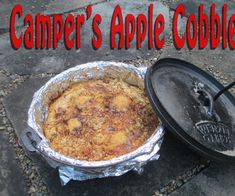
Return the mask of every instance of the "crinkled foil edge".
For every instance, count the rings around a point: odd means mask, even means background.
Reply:
[[[132,152],[119,157],[104,161],[97,161],[91,162],[83,160],[77,160],[63,155],[50,148],[47,138],[43,135],[42,124],[47,116],[47,109],[50,101],[61,93],[73,83],[94,78],[101,78],[105,76],[117,77],[121,77],[131,83],[138,83],[138,79],[143,80],[146,71],[146,67],[138,68],[132,65],[122,63],[99,61],[100,62],[95,62],[78,65],[59,74],[51,79],[34,94],[33,99],[28,112],[28,125],[40,136],[42,140],[37,146],[37,150],[46,160],[51,166],[55,168],[59,167],[59,173],[62,185],[64,185],[71,179],[80,181],[95,178],[99,178],[111,176],[119,176],[131,170],[134,170],[140,173],[143,165],[152,160],[156,160],[160,157],[158,153],[163,139],[164,131],[163,127],[159,125],[152,136],[147,140],[145,144],[140,147],[136,150]]]

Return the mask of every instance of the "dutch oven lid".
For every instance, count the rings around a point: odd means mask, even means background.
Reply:
[[[224,161],[235,161],[235,99],[229,91],[225,91],[218,97],[217,93],[226,88],[208,74],[190,63],[176,59],[166,58],[168,59],[162,59],[155,63],[152,67],[148,68],[145,78],[145,88],[151,104],[159,117],[168,130],[175,134],[179,139],[183,141],[196,151],[210,159]]]

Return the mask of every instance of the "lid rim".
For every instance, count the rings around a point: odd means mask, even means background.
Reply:
[[[184,142],[189,147],[205,157],[211,159],[211,160],[229,162],[235,162],[235,157],[229,156],[226,155],[218,152],[206,147],[197,141],[185,132],[172,117],[168,113],[159,100],[156,95],[153,88],[151,78],[152,74],[158,66],[161,62],[161,64],[165,61],[176,61],[179,63],[186,63],[201,72],[203,76],[210,77],[211,81],[219,88],[223,88],[223,85],[221,84],[215,79],[211,76],[194,65],[185,61],[179,60],[180,59],[168,58],[164,58],[166,59],[161,59],[158,61],[152,66],[147,69],[145,76],[145,85],[146,93],[149,99],[150,103],[162,122],[170,132],[174,134],[177,138]],[[227,97],[232,101],[233,101],[231,96],[230,98],[230,93],[226,92]]]

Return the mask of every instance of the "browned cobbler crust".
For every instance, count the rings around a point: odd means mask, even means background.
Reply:
[[[51,147],[56,151],[67,156],[82,160],[94,161],[107,160],[130,152],[136,149],[144,143],[153,133],[158,123],[155,115],[152,110],[147,98],[142,90],[134,86],[128,84],[121,80],[107,78],[100,80],[90,80],[74,84],[50,104],[47,118],[43,128],[46,137],[49,139]]]

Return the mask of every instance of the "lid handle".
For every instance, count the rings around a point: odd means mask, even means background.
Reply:
[[[209,108],[207,112],[210,117],[213,117],[213,111],[214,101],[212,95],[204,89],[201,89],[196,91],[201,94],[204,98],[204,105],[207,106],[209,107],[207,108]]]
[[[214,96],[213,101],[216,101],[220,95],[224,93],[226,91],[231,88],[235,85],[235,81],[234,81],[228,85],[221,90]]]
[[[214,103],[219,97],[221,95],[226,91],[231,88],[235,85],[235,81],[233,81],[233,82],[223,88],[213,97],[212,95],[203,88],[204,84],[203,86],[199,85],[198,87],[200,87],[196,89],[196,92],[200,94],[205,106],[209,107],[208,108],[208,112],[207,110],[208,115],[212,118],[217,119],[217,121],[219,120],[217,115],[215,114],[213,110],[214,106]]]

